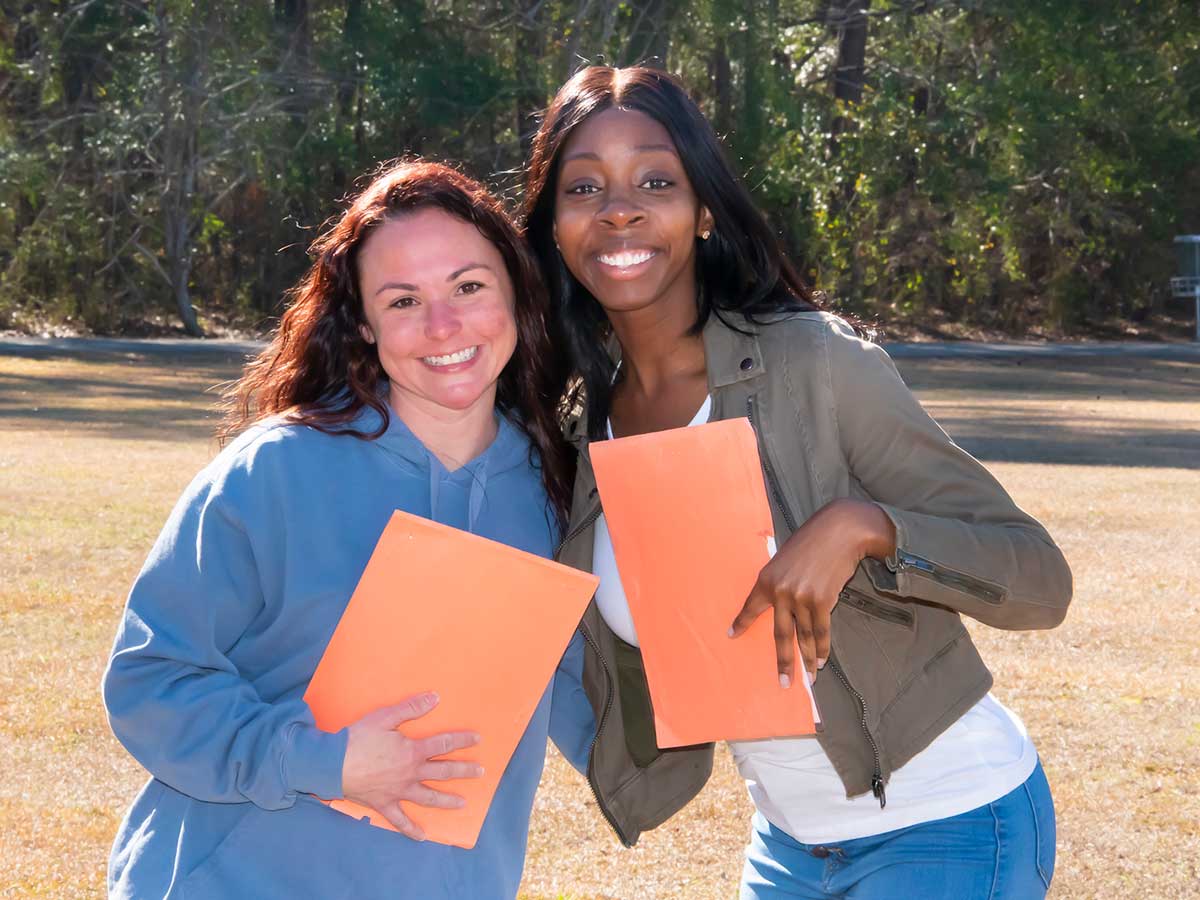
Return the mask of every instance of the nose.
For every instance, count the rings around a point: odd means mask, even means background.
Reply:
[[[448,339],[461,330],[461,322],[458,314],[451,303],[434,300],[426,305],[425,333],[427,338],[433,341],[442,341]]]
[[[615,229],[622,229],[643,221],[645,217],[643,211],[627,193],[613,190],[608,195],[606,202],[600,211],[600,220]]]

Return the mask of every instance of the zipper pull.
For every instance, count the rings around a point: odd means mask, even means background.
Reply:
[[[876,773],[873,777],[872,782],[872,793],[879,801],[881,810],[886,807],[886,796],[883,781],[880,774]]]

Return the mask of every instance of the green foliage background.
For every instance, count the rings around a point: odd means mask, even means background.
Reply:
[[[513,199],[535,112],[581,62],[657,59],[683,78],[712,119],[761,204],[803,268],[838,304],[872,320],[979,325],[1019,334],[1037,327],[1079,332],[1102,322],[1142,319],[1164,308],[1174,234],[1200,232],[1200,5],[1191,0],[626,0],[329,0],[185,3],[180,0],[0,0],[0,328],[50,321],[99,332],[135,331],[152,322],[179,322],[195,333],[215,321],[267,323],[306,262],[305,247],[361,176],[383,160],[410,152],[457,160]],[[860,77],[847,61],[847,34],[865,28]]]

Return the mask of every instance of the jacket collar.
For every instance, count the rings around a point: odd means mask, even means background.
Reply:
[[[714,313],[710,314],[702,333],[704,343],[710,391],[762,376],[766,371],[762,351],[753,325],[740,315],[725,313],[728,325]]]
[[[726,313],[725,318],[729,324],[721,320],[715,313],[711,313],[702,331],[710,394],[718,389],[759,377],[766,373],[764,357],[755,331],[757,327],[738,314]],[[587,425],[586,408],[578,408],[569,419],[565,437],[580,450],[586,446]],[[606,349],[615,362],[620,362],[621,348],[614,335],[610,333],[605,342]]]

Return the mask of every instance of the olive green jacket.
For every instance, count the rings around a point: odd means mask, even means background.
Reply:
[[[951,441],[914,398],[881,347],[859,339],[845,322],[824,312],[805,312],[760,326],[734,320],[744,334],[711,317],[703,332],[714,421],[747,416],[757,433],[778,545],[824,504],[846,497],[876,502],[895,523],[898,552],[885,562],[863,561],[833,610],[830,659],[814,686],[824,726],[817,738],[852,797],[872,790],[883,805],[889,775],[919,752],[990,690],[992,680],[960,618],[960,613],[1003,629],[1048,629],[1062,622],[1073,591],[1069,566],[1044,528],[1020,509],[981,464]],[[586,644],[584,684],[598,724],[587,775],[603,814],[626,846],[670,817],[700,791],[711,773],[713,745],[659,751],[655,743],[651,708],[639,651],[619,640],[603,621],[593,600],[580,625]],[[580,454],[570,522],[557,558],[576,568],[591,570],[594,523],[602,511],[588,452],[586,422],[578,415],[566,429]]]

